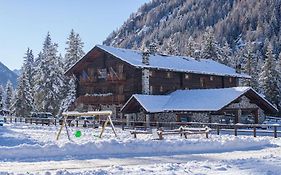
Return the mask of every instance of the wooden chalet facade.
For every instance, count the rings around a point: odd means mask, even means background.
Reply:
[[[72,67],[65,74],[69,76],[74,75],[77,79],[77,98],[72,108],[76,110],[94,110],[109,109],[113,110],[116,117],[120,117],[119,113],[121,108],[133,94],[140,94],[163,95],[168,94],[179,89],[202,89],[225,88],[234,87],[238,86],[239,78],[249,78],[249,76],[238,73],[233,69],[224,65],[211,60],[207,60],[203,59],[197,60],[187,57],[161,55],[153,53],[149,54],[134,50],[116,48],[108,46],[97,45]]]

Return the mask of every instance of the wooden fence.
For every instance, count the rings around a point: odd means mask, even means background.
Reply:
[[[181,127],[179,126],[184,126],[193,128],[200,127],[204,127],[208,126],[211,130],[211,133],[219,135],[223,133],[233,134],[236,136],[241,133],[252,134],[255,138],[258,134],[262,133],[266,135],[270,135],[276,138],[280,135],[281,137],[281,125],[277,124],[239,124],[241,123],[233,124],[211,123],[189,122],[150,122],[149,128],[147,128],[146,122],[142,121],[131,121],[128,123],[125,121],[113,120],[114,125],[119,126],[123,129],[121,130],[129,129],[146,130],[150,128],[158,128],[156,129],[162,128],[175,129]],[[49,119],[47,118],[30,118],[8,117],[4,117],[4,123],[17,123],[21,122],[26,123],[40,125],[60,125],[62,122],[62,120],[54,118]],[[87,121],[80,120],[68,119],[66,124],[70,127],[78,127],[87,126]],[[106,121],[102,120],[98,120],[97,123],[102,124]]]

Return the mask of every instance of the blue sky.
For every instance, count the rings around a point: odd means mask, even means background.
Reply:
[[[111,32],[121,26],[131,13],[136,12],[139,7],[146,2],[151,0],[43,0],[0,0],[0,61],[11,69],[20,68],[22,64],[24,54],[29,46],[34,52],[35,57],[42,48],[42,44],[48,31],[50,32],[53,42],[59,43],[59,52],[64,55],[65,42],[72,28],[78,33],[79,33],[84,43],[84,51],[87,52],[96,44],[101,44]]]

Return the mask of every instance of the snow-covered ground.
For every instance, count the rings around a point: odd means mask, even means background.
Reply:
[[[281,139],[270,137],[234,136],[230,135],[223,135],[219,136],[211,134],[209,139],[199,135],[195,136],[190,136],[187,140],[178,136],[169,136],[162,140],[156,140],[154,135],[138,135],[138,139],[134,139],[129,130],[123,131],[117,127],[118,138],[115,138],[110,128],[107,128],[102,139],[98,138],[100,129],[70,128],[71,142],[67,138],[65,130],[64,129],[59,141],[55,140],[56,134],[59,128],[55,126],[44,126],[25,124],[10,124],[0,128],[0,175],[12,173],[17,174],[126,174],[281,174]],[[82,137],[76,138],[73,133],[78,130],[82,131]]]

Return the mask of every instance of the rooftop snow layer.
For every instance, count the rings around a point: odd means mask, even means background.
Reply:
[[[149,60],[149,65],[142,64],[142,52],[140,51],[128,49],[117,48],[109,46],[97,45],[97,47],[132,65],[136,67],[143,68],[145,67],[148,68],[164,69],[173,71],[184,72],[194,73],[201,74],[206,74],[224,76],[228,76],[245,78],[249,78],[251,77],[245,74],[240,74],[236,73],[235,69],[232,68],[214,61],[210,59],[205,59],[195,60],[194,58],[188,57],[179,56],[161,55],[156,54],[154,55],[150,55]]]
[[[133,95],[134,98],[144,107],[147,112],[153,113],[157,112],[178,111],[217,111],[229,104],[233,101],[238,98],[252,88],[248,87],[232,87],[234,88],[210,89],[206,89],[184,90],[178,90],[168,95]]]

